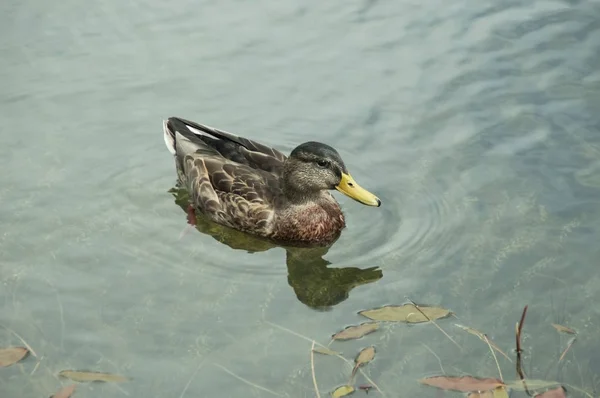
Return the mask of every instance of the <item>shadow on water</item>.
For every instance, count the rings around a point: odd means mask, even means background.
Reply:
[[[352,267],[330,268],[331,263],[323,258],[331,246],[311,248],[289,247],[279,245],[267,240],[263,239],[214,223],[197,212],[193,215],[188,213],[189,198],[185,188],[175,187],[168,191],[173,195],[175,203],[188,215],[188,223],[193,224],[198,231],[211,237],[235,250],[244,250],[250,253],[263,252],[278,247],[286,250],[286,264],[288,272],[288,283],[294,291],[299,301],[311,308],[318,310],[327,310],[347,299],[351,290],[358,286],[374,282],[382,278],[382,270],[377,267],[362,268]],[[189,218],[195,216],[195,220]]]

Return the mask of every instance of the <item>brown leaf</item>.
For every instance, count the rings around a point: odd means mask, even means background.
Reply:
[[[332,394],[332,398],[339,398],[344,397],[351,394],[355,391],[354,387],[350,385],[339,386]]]
[[[128,381],[128,378],[119,375],[99,372],[78,371],[68,370],[64,370],[59,373],[59,376],[75,381],[80,382],[123,382]]]
[[[429,322],[429,320],[434,320],[446,317],[451,315],[451,311],[438,307],[419,305],[420,312],[412,303],[399,306],[386,306],[369,310],[360,311],[359,314],[375,321],[389,321],[413,323]],[[427,317],[426,318],[423,314],[424,312]]]
[[[0,367],[7,367],[16,363],[25,358],[29,351],[26,347],[9,347],[8,348],[0,349]]]
[[[560,333],[573,334],[577,334],[577,333],[574,329],[558,324],[552,323],[551,325]]]
[[[504,386],[504,383],[498,379],[494,378],[478,378],[470,376],[455,377],[451,376],[434,376],[418,380],[420,383],[446,390],[450,390],[463,392],[486,391],[495,389],[495,388]]]
[[[535,398],[566,398],[565,389],[561,386],[558,387],[554,389],[548,390],[543,393],[535,395]]]
[[[55,394],[50,397],[53,398],[70,398],[73,394],[75,390],[76,386],[75,384],[71,384],[61,389]]]
[[[375,322],[367,322],[356,326],[350,326],[332,336],[332,340],[344,340],[357,339],[362,337],[375,331],[379,328],[379,324]]]
[[[356,368],[364,365],[368,363],[374,359],[376,351],[374,346],[371,346],[366,348],[362,349],[355,359]]]

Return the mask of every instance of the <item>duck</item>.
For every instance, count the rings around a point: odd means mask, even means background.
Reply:
[[[366,206],[381,207],[381,201],[377,196],[363,188],[353,179],[339,153],[332,147],[322,142],[310,141],[298,145],[287,156],[278,150],[255,141],[215,128],[178,117],[171,117],[163,121],[164,140],[168,150],[175,159],[178,183],[189,192],[190,207],[215,223],[281,244],[293,246],[326,246],[337,240],[346,225],[342,209],[330,191],[336,190]]]

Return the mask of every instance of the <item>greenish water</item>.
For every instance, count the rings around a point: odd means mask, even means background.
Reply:
[[[55,378],[62,369],[83,369],[119,373],[134,379],[125,384],[83,384],[75,397],[239,397],[272,395],[229,374],[288,397],[315,397],[310,364],[310,343],[272,324],[326,343],[337,330],[363,321],[357,310],[412,300],[451,308],[459,318],[438,322],[464,349],[460,351],[432,325],[391,324],[361,340],[332,344],[351,360],[363,346],[375,344],[378,356],[364,370],[388,396],[453,396],[419,385],[416,379],[444,371],[497,377],[497,367],[485,343],[453,326],[457,322],[484,331],[512,357],[514,327],[525,304],[530,305],[524,338],[526,372],[533,378],[558,380],[594,393],[600,379],[600,274],[598,270],[600,207],[600,70],[600,6],[593,1],[416,2],[351,1],[339,2],[157,2],[104,0],[93,2],[8,1],[0,5],[0,205],[0,324],[18,332],[42,358],[37,368],[35,357],[0,371],[0,397],[46,397],[68,382]],[[346,214],[348,227],[327,254],[260,247],[249,253],[244,238],[207,224],[184,234],[186,214],[174,199],[175,169],[162,137],[162,118],[180,116],[252,138],[287,152],[300,142],[318,139],[336,147],[356,180],[383,200],[382,208],[368,208],[336,194]],[[322,396],[347,381],[350,370],[339,358],[317,356],[314,367]],[[578,329],[578,339],[557,368],[557,361],[568,340],[551,328],[552,321]],[[505,380],[515,380],[514,365],[499,357]],[[12,333],[1,330],[0,346],[21,344]]]

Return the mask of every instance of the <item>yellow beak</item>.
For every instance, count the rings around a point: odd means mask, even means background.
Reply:
[[[368,191],[358,185],[354,180],[349,174],[342,173],[342,178],[340,182],[336,187],[337,190],[351,198],[357,201],[366,205],[379,207],[381,205],[381,201],[374,195]]]

